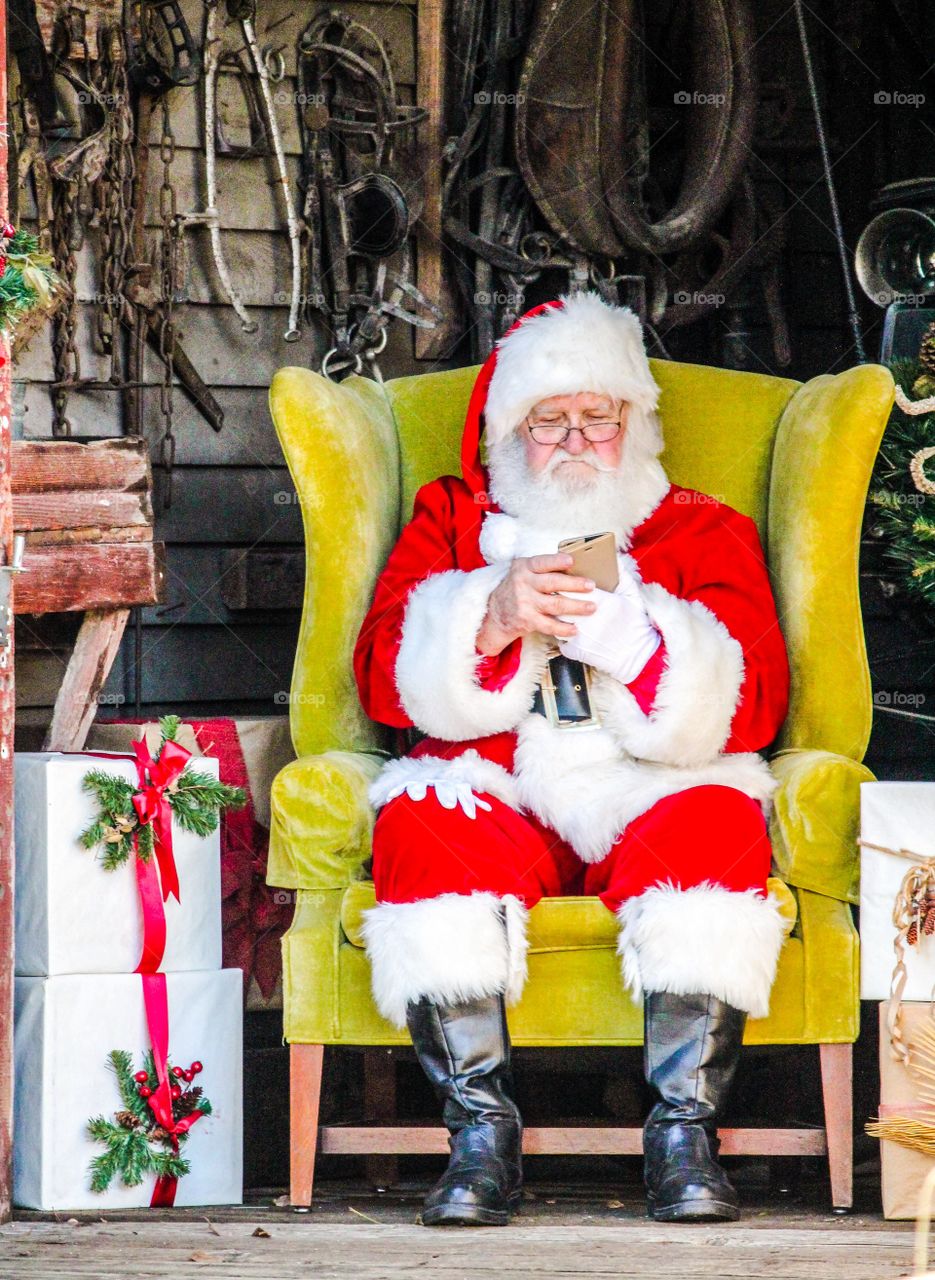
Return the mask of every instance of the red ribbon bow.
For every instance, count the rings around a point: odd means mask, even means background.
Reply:
[[[154,760],[145,740],[132,742],[140,788],[132,797],[132,802],[141,825],[153,824],[155,857],[159,867],[163,900],[167,901],[171,894],[180,902],[179,881],[172,846],[172,813],[165,791],[179,777],[192,753],[176,742],[169,740],[163,744],[158,761]]]
[[[179,1148],[178,1136],[187,1132],[205,1113],[198,1109],[177,1121],[173,1117],[171,1087],[167,1063],[169,1026],[166,976],[162,972],[142,974],[144,1002],[158,1085],[147,1100],[157,1122],[169,1134],[173,1149],[177,1152]],[[178,1180],[170,1175],[162,1175],[157,1179],[151,1200],[151,1207],[172,1207]]]

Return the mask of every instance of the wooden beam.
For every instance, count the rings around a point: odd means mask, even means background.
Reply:
[[[88,731],[98,709],[98,697],[109,673],[123,636],[130,609],[90,610],[86,612],[73,652],[57,695],[52,718],[42,750],[63,751],[80,751],[84,746]]]
[[[85,490],[106,490],[125,491],[152,487],[146,443],[140,440],[115,439],[85,443],[63,440],[45,441],[17,440],[12,443],[12,490],[14,494]]]
[[[442,229],[442,184],[440,158],[445,142],[445,54],[448,47],[445,37],[445,0],[420,0],[417,11],[417,102],[428,109],[428,116],[419,127],[419,143],[423,161],[424,205],[416,226],[416,284],[423,294],[442,309],[444,318],[432,329],[414,328],[414,355],[417,360],[437,359],[450,352],[461,329],[458,307],[459,301],[445,263]]]
[[[13,493],[13,526],[18,533],[36,530],[68,529],[94,526],[102,528],[153,525],[152,505],[149,492],[142,489],[126,492],[115,490],[33,492]]]
[[[24,559],[24,572],[18,575],[14,585],[14,612],[37,614],[77,610],[125,607],[136,604],[148,604],[164,600],[165,581],[164,548],[163,543],[142,542],[138,543],[88,543],[78,552],[68,546],[50,546],[28,547]]]
[[[322,1154],[363,1155],[379,1153],[448,1154],[448,1131],[437,1126],[403,1125],[361,1127],[339,1125],[321,1127],[319,1149]],[[524,1130],[523,1151],[525,1155],[637,1155],[642,1153],[642,1129],[576,1125],[560,1127],[529,1127]],[[790,1156],[825,1155],[827,1150],[824,1131],[819,1129],[721,1129],[721,1155],[783,1155]]]
[[[13,1024],[13,919],[14,897],[13,790],[14,714],[13,629],[11,625],[9,646],[0,660],[0,1221],[9,1220],[11,1213],[12,1167]],[[5,331],[0,338],[3,365],[0,369],[0,559],[7,564],[11,560],[13,535],[12,506],[10,489],[12,401],[11,396],[11,353]],[[0,8],[0,121],[8,122],[7,43],[7,6]],[[0,130],[0,216],[5,222],[9,212],[7,127]]]

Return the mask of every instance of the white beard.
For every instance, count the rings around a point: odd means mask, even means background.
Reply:
[[[562,530],[567,537],[614,531],[620,548],[628,547],[630,534],[658,505],[670,486],[655,449],[641,442],[639,431],[628,426],[618,466],[610,469],[590,450],[574,457],[580,465],[572,468],[564,451],[557,449],[542,472],[532,472],[528,466],[524,446],[517,432],[490,448],[487,460],[491,495],[503,512],[518,519],[522,526],[530,530]]]

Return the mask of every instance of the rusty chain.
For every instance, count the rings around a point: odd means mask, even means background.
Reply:
[[[173,428],[174,339],[173,328],[173,297],[179,282],[179,228],[175,192],[171,182],[171,167],[174,156],[175,144],[171,123],[168,92],[161,97],[162,133],[160,141],[160,156],[163,167],[163,178],[159,195],[161,230],[159,262],[160,276],[160,307],[159,352],[163,365],[159,404],[163,423],[163,433],[160,446],[160,465],[164,470],[163,509],[171,507],[173,474],[176,451],[176,439]]]
[[[123,38],[119,26],[106,32],[99,89],[103,100],[109,109],[109,144],[104,169],[96,191],[97,218],[101,237],[101,273],[103,292],[97,296],[95,312],[96,329],[101,351],[110,355],[111,364],[110,381],[118,386],[124,383],[120,342],[116,340],[123,313],[126,277],[132,258],[132,209],[135,166],[133,151],[134,130]]]

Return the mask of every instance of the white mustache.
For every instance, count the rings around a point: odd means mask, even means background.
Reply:
[[[558,467],[569,462],[582,462],[599,472],[608,473],[615,472],[618,468],[604,462],[592,452],[576,455],[556,451],[549,459],[539,474],[544,475],[549,475]]]

